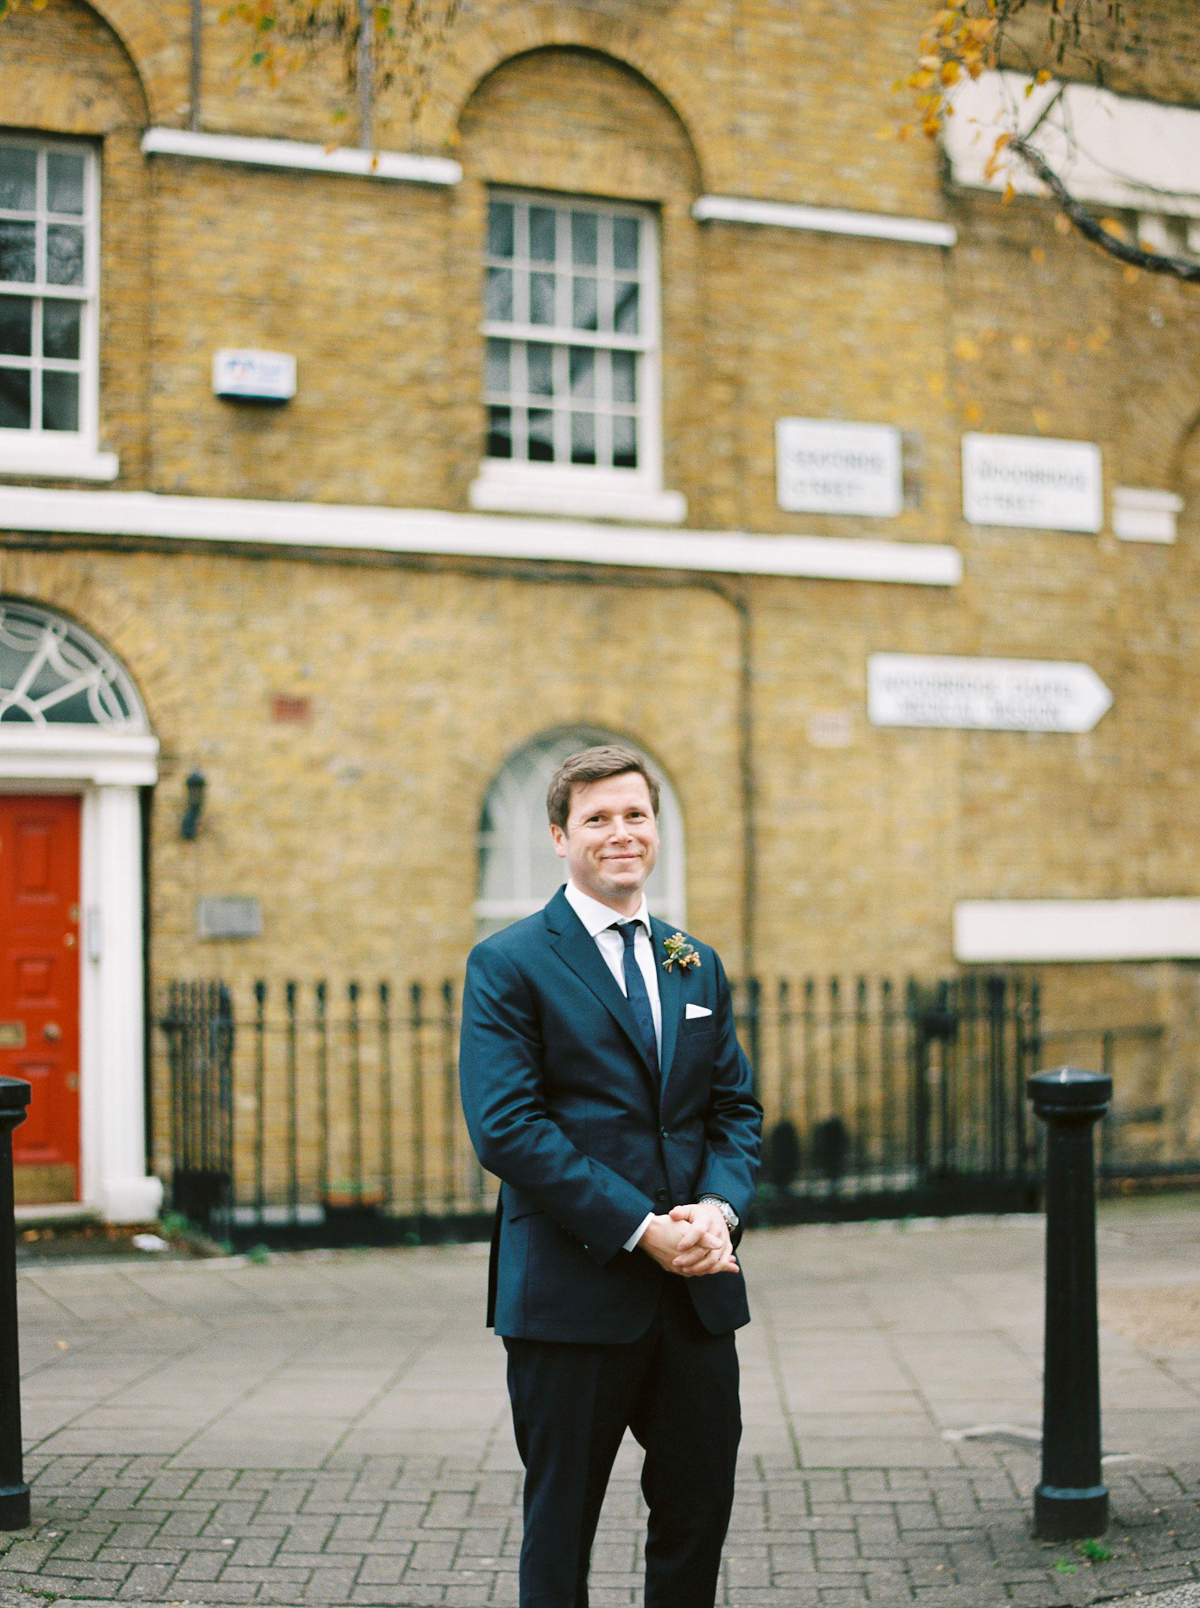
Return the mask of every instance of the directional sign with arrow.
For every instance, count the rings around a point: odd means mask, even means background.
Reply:
[[[868,715],[876,726],[925,727],[1083,733],[1091,730],[1113,703],[1112,693],[1089,666],[1084,663],[887,654],[874,654],[868,658]]]

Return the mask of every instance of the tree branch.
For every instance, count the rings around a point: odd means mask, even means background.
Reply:
[[[1149,272],[1166,275],[1187,282],[1200,283],[1200,263],[1191,263],[1179,258],[1148,252],[1111,234],[1069,192],[1058,176],[1038,151],[1030,145],[1026,137],[1016,136],[1008,141],[1006,149],[1015,153],[1047,188],[1061,210],[1084,237],[1118,260]]]

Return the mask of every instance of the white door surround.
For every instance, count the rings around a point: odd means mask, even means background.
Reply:
[[[145,1174],[144,1005],[140,788],[156,783],[158,746],[127,674],[102,647],[71,622],[31,602],[0,600],[0,672],[29,661],[14,690],[11,675],[0,675],[0,716],[16,702],[26,709],[25,719],[0,719],[0,789],[7,793],[69,792],[81,795],[81,1190],[83,1201],[111,1222],[147,1222],[157,1217],[163,1195],[160,1180]],[[97,718],[72,723],[54,719],[53,708],[68,698],[85,698]],[[34,645],[37,627],[45,631],[40,645]]]

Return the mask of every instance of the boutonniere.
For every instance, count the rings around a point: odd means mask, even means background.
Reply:
[[[682,971],[693,966],[700,967],[700,955],[680,931],[664,939],[665,958],[662,963],[664,968],[669,971],[677,963]]]

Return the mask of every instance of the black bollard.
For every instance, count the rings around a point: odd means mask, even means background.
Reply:
[[[0,1077],[0,1530],[9,1531],[24,1528],[30,1524],[30,1489],[23,1479],[23,1459],[20,1404],[12,1137],[13,1129],[24,1121],[31,1096],[31,1084],[11,1077]]]
[[[1037,1536],[1053,1540],[1081,1539],[1103,1535],[1108,1523],[1108,1489],[1102,1484],[1093,1128],[1105,1112],[1112,1093],[1112,1078],[1106,1075],[1066,1068],[1033,1074],[1026,1085],[1037,1116],[1046,1123],[1046,1270],[1042,1477],[1034,1493],[1034,1523]]]

